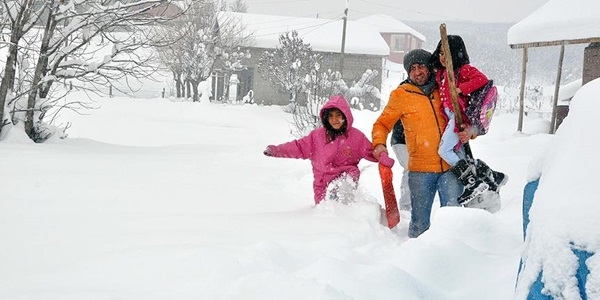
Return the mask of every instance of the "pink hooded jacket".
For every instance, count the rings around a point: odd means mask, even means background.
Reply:
[[[345,116],[347,129],[345,133],[337,137],[332,142],[328,139],[326,129],[322,126],[314,130],[303,138],[279,145],[275,146],[267,146],[271,151],[272,156],[277,157],[307,159],[311,160],[314,179],[313,185],[314,193],[314,200],[317,205],[325,196],[327,187],[329,183],[344,173],[349,174],[354,180],[358,181],[360,174],[358,166],[359,161],[363,158],[373,162],[377,161],[372,154],[372,147],[371,143],[361,131],[353,127],[353,117],[347,101],[340,95],[335,95],[324,105],[320,112],[321,119],[323,119],[323,114],[326,109],[335,108],[339,109]]]

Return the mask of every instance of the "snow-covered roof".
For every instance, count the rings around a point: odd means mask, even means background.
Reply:
[[[253,39],[252,46],[260,48],[274,49],[279,43],[279,35],[289,31],[296,30],[304,42],[310,44],[314,51],[337,53],[341,52],[343,21],[339,20],[319,19],[244,13],[222,12],[219,16],[219,20],[227,20],[236,19],[240,21],[246,34],[251,34]],[[364,54],[385,56],[389,55],[389,47],[376,28],[360,22],[348,21],[346,30],[345,53],[354,54]]]
[[[507,42],[513,48],[544,46],[557,45],[564,41],[568,44],[596,42],[600,42],[600,1],[596,0],[549,0],[548,2],[525,18],[514,25],[509,30],[507,36]]]
[[[559,88],[559,93],[558,98],[559,104],[565,104],[565,102],[569,102],[571,99],[582,86],[582,79],[581,78],[562,85]],[[544,96],[549,97],[554,97],[554,92],[555,86],[551,85],[553,86],[548,86],[543,89]]]
[[[379,33],[408,33],[423,41],[426,41],[426,37],[414,29],[397,19],[388,15],[382,14],[368,16],[357,20],[356,21],[368,24],[378,29]]]
[[[559,89],[559,93],[558,100],[561,101],[570,100],[582,86],[582,80],[581,78],[564,85]]]

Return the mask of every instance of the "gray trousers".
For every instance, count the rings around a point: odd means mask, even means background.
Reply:
[[[411,209],[410,191],[408,181],[408,168],[407,170],[408,162],[408,155],[407,148],[405,144],[396,144],[391,146],[398,162],[403,169],[402,174],[401,184],[400,191],[400,196],[398,200],[399,204],[401,210],[405,210],[410,211]]]

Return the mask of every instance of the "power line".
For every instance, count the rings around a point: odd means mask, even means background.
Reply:
[[[301,27],[293,29],[293,30],[297,31],[305,29],[311,29],[312,27],[312,30],[305,32],[302,34],[306,34],[311,32],[325,25],[329,24],[333,22],[339,21],[341,19],[332,19],[328,21],[317,25],[313,25],[304,27]],[[275,34],[280,35],[284,33],[290,31],[288,30],[284,30],[286,31],[275,32],[267,34],[258,35],[252,36],[255,37],[259,37],[275,35]]]
[[[256,2],[252,2],[247,4],[285,4],[283,5],[296,2],[308,2],[311,0],[293,0],[291,1],[272,1]]]
[[[322,24],[318,26],[317,26],[313,29],[304,33],[305,34],[307,34],[327,24],[337,21],[341,20],[340,17],[344,14],[342,13],[340,14],[339,14],[328,22]]]
[[[279,20],[270,20],[259,22],[251,23],[251,25],[269,24],[275,24],[290,21],[288,20],[292,20],[299,19],[299,17],[294,17],[290,16],[290,17],[278,19]]]
[[[413,10],[405,9],[406,8],[390,5],[382,4],[367,0],[358,0],[366,3],[383,7],[387,8],[391,8],[402,12],[407,12],[414,13],[425,16],[430,17],[435,17],[439,18],[446,19],[461,21],[469,21],[469,20],[461,18],[454,16],[454,15],[450,17],[448,16],[440,15]]]

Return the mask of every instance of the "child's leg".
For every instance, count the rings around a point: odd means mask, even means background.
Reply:
[[[315,184],[313,184],[314,198],[315,205],[317,205],[323,200],[326,198],[326,187],[322,186],[318,186]]]
[[[464,186],[465,188],[463,192],[458,199],[458,204],[464,205],[474,199],[481,194],[489,189],[489,185],[481,178],[477,174],[475,162],[471,159],[462,159],[454,166],[450,170],[456,177]]]
[[[454,114],[448,109],[444,109],[449,119],[446,127],[442,135],[440,143],[438,150],[438,153],[442,159],[452,166],[456,165],[460,159],[458,155],[454,151],[455,146],[459,143],[459,139],[457,134],[454,130],[455,126],[455,118]]]
[[[346,173],[344,173],[329,183],[326,192],[326,199],[340,202],[344,204],[348,204],[355,201],[355,192],[357,188],[358,184],[356,180],[350,175]]]
[[[476,169],[478,176],[490,186],[490,190],[494,191],[498,191],[500,187],[506,184],[508,180],[508,176],[501,172],[493,170],[484,162],[479,159],[475,159]]]

